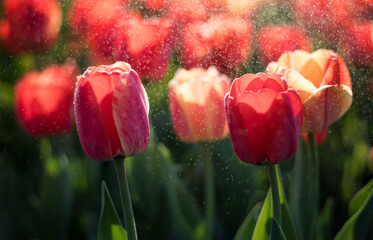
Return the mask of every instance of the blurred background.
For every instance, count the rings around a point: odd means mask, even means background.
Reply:
[[[74,89],[76,76],[84,72],[89,65],[110,64],[118,60],[128,61],[139,74],[149,94],[151,134],[150,144],[145,152],[126,160],[139,239],[188,239],[184,224],[199,236],[203,236],[204,207],[204,167],[200,144],[189,144],[181,142],[174,133],[169,112],[168,83],[178,68],[207,67],[213,64],[221,72],[233,79],[246,73],[264,72],[268,63],[276,60],[285,51],[299,49],[310,51],[321,48],[328,48],[340,54],[347,63],[351,76],[354,98],[352,107],[340,120],[331,126],[318,143],[321,189],[319,207],[322,211],[318,239],[332,239],[348,218],[348,204],[353,195],[372,178],[373,112],[373,84],[372,80],[373,46],[373,1],[361,0],[305,1],[257,0],[253,1],[173,0],[3,0],[0,5],[1,18],[0,83],[0,239],[96,239],[101,206],[101,180],[106,181],[114,203],[121,218],[120,201],[114,165],[112,161],[97,162],[90,159],[83,153],[75,127],[58,133],[53,131],[39,135],[29,131],[16,112],[15,85],[32,71],[43,71],[51,66],[74,62],[76,69],[66,74],[73,83],[70,88]],[[215,239],[232,239],[249,211],[264,199],[269,186],[265,168],[242,163],[235,155],[229,137],[223,140],[209,143],[215,171],[216,199]],[[293,180],[294,158],[280,163],[285,191],[290,200],[293,193],[289,186]],[[371,226],[367,239],[373,238]],[[61,78],[63,73],[50,78]]]

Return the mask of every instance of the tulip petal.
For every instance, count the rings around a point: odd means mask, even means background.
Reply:
[[[169,95],[170,111],[172,117],[172,121],[173,125],[176,130],[175,132],[180,139],[186,142],[193,142],[194,138],[194,134],[192,128],[191,128],[187,110],[183,107],[183,104],[180,104],[177,98],[173,89],[171,86]]]
[[[290,89],[291,88],[296,89],[301,98],[302,102],[304,102],[312,96],[317,89],[311,82],[306,79],[300,74],[297,72],[293,70],[286,70],[284,74],[287,80],[287,83]]]
[[[265,161],[267,157],[265,149],[265,144],[264,127],[265,117],[271,106],[277,94],[274,90],[270,89],[261,89],[258,93],[254,93],[248,92],[240,97],[237,101],[237,105],[238,107],[244,123],[244,128],[246,129],[248,138],[253,152],[254,158],[254,162],[258,163]]]
[[[239,78],[240,79],[235,79],[232,84],[230,94],[231,97],[236,98],[242,93],[246,90],[250,90],[255,92],[263,87],[263,80],[258,76],[254,74],[246,74]]]
[[[236,154],[242,161],[256,165],[257,165],[257,159],[254,150],[253,146],[248,136],[248,132],[245,127],[245,123],[235,100],[229,96],[228,92],[225,97],[225,106],[228,124],[232,143],[234,150]],[[255,115],[256,113],[252,108],[248,114]],[[260,161],[264,161],[265,158],[261,157]]]
[[[147,95],[136,72],[130,69],[130,72],[121,74],[120,80],[115,88],[113,95],[113,115],[122,148],[126,157],[143,152],[146,148],[149,142],[149,136],[148,107]]]
[[[75,93],[74,100],[74,106],[76,122],[80,140],[82,146],[86,154],[92,159],[97,160],[110,159],[112,155],[111,154],[111,148],[109,138],[106,131],[103,117],[98,104],[94,95],[91,83],[83,79],[78,83]]]
[[[289,91],[278,93],[266,115],[265,122],[265,133],[264,138],[266,142],[265,146],[268,159],[273,163],[276,164],[283,160],[290,158],[296,151],[302,123],[302,104],[299,95],[293,90],[287,90]]]
[[[206,125],[207,134],[205,138],[212,138],[209,140],[216,140],[222,138],[228,134],[228,128],[227,124],[225,110],[220,106],[224,106],[224,99],[220,96],[222,96],[222,91],[229,91],[229,84],[226,80],[221,82],[216,82],[211,89],[208,97],[210,104],[205,105],[206,111]]]
[[[93,72],[88,76],[91,87],[97,102],[99,104],[104,123],[109,139],[111,147],[111,153],[115,156],[118,152],[122,152],[122,150],[117,130],[114,123],[112,102],[113,100],[113,92],[115,87],[118,83],[121,71],[113,71],[109,73],[102,71]]]
[[[344,85],[338,86],[332,85],[334,86],[325,86],[319,89],[318,90],[313,97],[303,104],[304,110],[304,121],[302,131],[305,132],[314,132],[316,133],[324,131],[329,125],[337,120],[348,110],[352,103],[352,92],[350,88]]]

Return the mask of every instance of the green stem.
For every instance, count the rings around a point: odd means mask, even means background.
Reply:
[[[204,189],[205,189],[206,215],[206,235],[205,239],[207,240],[211,240],[213,239],[214,227],[215,197],[214,174],[214,168],[211,156],[210,149],[209,145],[206,142],[203,146],[203,155],[205,167],[205,184]]]
[[[125,165],[125,159],[120,158],[116,158],[115,161],[116,170],[119,184],[122,207],[122,208],[125,220],[125,224],[129,240],[137,240],[137,236],[136,227],[132,206],[131,200],[128,183],[126,174]]]
[[[279,190],[277,178],[277,174],[278,168],[277,170],[277,165],[271,164],[273,163],[269,163],[268,162],[267,167],[269,178],[271,189],[272,197],[273,213],[273,217],[281,226],[281,206]]]
[[[317,150],[315,142],[314,134],[309,132],[308,137],[308,142],[307,147],[309,164],[310,170],[309,168],[310,176],[314,181],[314,186],[311,187],[314,188],[309,190],[313,192],[312,210],[313,209],[314,214],[313,218],[314,224],[313,226],[316,227],[317,214],[318,210],[318,205],[319,185],[319,176],[318,161]]]

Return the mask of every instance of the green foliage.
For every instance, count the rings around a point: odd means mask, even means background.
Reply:
[[[98,240],[127,240],[127,234],[122,226],[116,211],[105,182],[102,182],[102,188],[101,213],[99,222],[98,227]]]

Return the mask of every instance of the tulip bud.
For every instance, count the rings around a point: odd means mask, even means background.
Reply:
[[[312,53],[300,50],[292,52],[287,52],[282,55],[277,62],[273,62],[269,64],[267,70],[270,72],[275,72],[282,73],[287,80],[287,84],[292,88],[298,91],[302,101],[303,107],[303,121],[302,132],[311,132],[318,133],[327,129],[329,125],[333,123],[343,116],[345,112],[349,109],[352,103],[352,89],[350,75],[347,67],[343,59],[331,50],[320,49]]]
[[[229,129],[233,146],[237,155],[242,161],[256,165],[268,161],[276,164],[291,157],[296,151],[302,123],[302,105],[300,97],[296,91],[287,87],[286,81],[280,74],[260,74],[247,74],[236,79],[232,82],[231,90],[225,95],[225,106]]]
[[[247,61],[250,56],[251,48],[251,41],[250,39],[252,28],[250,23],[238,17],[226,16],[215,16],[204,22],[195,22],[187,26],[185,30],[181,46],[181,64],[187,68],[199,67],[206,68],[213,65],[217,67],[218,71],[231,76],[236,74],[239,69]]]
[[[0,38],[2,39],[7,50],[17,52],[31,50],[44,50],[51,47],[57,41],[59,29],[62,22],[62,12],[57,0],[6,0],[4,8],[5,12],[5,18],[1,21],[0,28]]]
[[[18,81],[15,87],[15,98],[16,112],[18,119],[22,126],[26,129],[28,133],[35,137],[57,134],[61,134],[69,132],[73,125],[73,116],[72,109],[74,86],[75,80],[78,73],[77,66],[72,61],[64,65],[58,66],[53,66],[49,67],[40,73],[36,72],[27,73],[22,79]]]
[[[263,65],[267,66],[269,62],[276,61],[285,51],[293,51],[299,49],[308,51],[312,49],[312,45],[309,39],[305,33],[300,29],[294,27],[288,26],[271,26],[261,29],[258,35],[259,43],[259,56]]]
[[[177,71],[174,77],[170,82],[169,89],[170,112],[174,129],[177,135],[183,142],[213,141],[225,138],[228,134],[228,130],[226,118],[224,110],[224,104],[223,100],[225,93],[229,90],[230,82],[227,76],[220,74],[214,66],[206,70],[197,68],[189,70],[181,69]]]
[[[78,134],[83,148],[86,154],[91,158],[95,160],[113,159],[117,156],[129,156],[143,152],[147,146],[149,141],[149,122],[148,118],[149,106],[147,95],[138,75],[129,64],[122,62],[117,62],[112,65],[103,65],[96,67],[89,67],[84,74],[78,77],[77,85],[74,98],[74,109]]]

